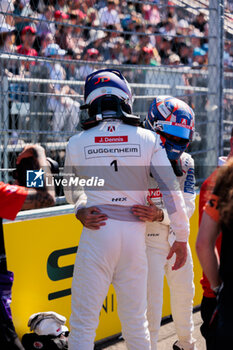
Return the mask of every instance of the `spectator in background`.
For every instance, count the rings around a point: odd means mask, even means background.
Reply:
[[[172,1],[168,1],[167,12],[167,17],[168,19],[171,18],[175,24],[178,22],[177,12],[177,8],[176,10],[175,5]]]
[[[99,21],[98,12],[95,8],[91,7],[89,9],[88,7],[87,14],[87,25],[98,27],[100,23]]]
[[[106,48],[109,53],[109,48],[104,46],[104,44],[106,40],[107,34],[104,32],[105,31],[92,29],[90,32],[90,39],[87,44],[82,53],[81,58],[82,59],[84,58],[88,49],[90,49],[94,48],[98,50],[104,57]]]
[[[190,31],[190,26],[187,20],[183,19],[182,19],[178,21],[176,29],[177,34],[179,34],[183,36],[185,36],[189,35]],[[187,40],[186,38],[182,38],[182,40]]]
[[[126,53],[123,55],[128,59],[123,62],[123,64],[125,64],[135,65],[139,64],[140,51],[139,50],[134,48],[130,48],[130,46],[125,45],[123,48],[123,53],[124,53],[126,49]]]
[[[185,43],[180,43],[179,52],[180,59],[181,63],[185,65],[189,65],[192,64],[191,51],[192,50],[190,45]]]
[[[55,96],[51,96],[48,100],[48,108],[54,112],[52,123],[52,128],[55,133],[58,133],[57,138],[59,140],[66,140],[66,138],[62,137],[60,133],[63,129],[66,131],[71,132],[75,131],[79,121],[79,111],[80,103],[72,98],[68,96],[64,96],[62,95],[75,94],[77,93],[67,85],[60,83],[56,83],[54,84],[50,84],[50,92],[57,95]],[[45,65],[47,66],[48,74],[49,78],[53,80],[66,80],[66,75],[65,70],[59,62],[55,62],[54,64],[50,62],[46,62]],[[45,56],[50,58],[59,59],[65,55],[66,51],[61,49],[57,44],[49,44],[45,50]]]
[[[72,27],[67,38],[67,49],[71,49],[77,57],[78,58],[80,59],[83,51],[86,45],[85,35],[84,34],[85,30],[79,26],[85,25],[86,17],[86,16],[80,9],[76,9],[74,10],[69,11],[70,23],[75,27]]]
[[[135,46],[139,47],[142,46],[142,47],[148,44],[150,40],[145,38],[144,37],[142,34],[138,34],[141,33],[145,33],[145,26],[142,22],[138,22],[140,23],[135,24],[135,34],[129,36],[128,40],[129,40],[131,46]]]
[[[98,16],[98,12],[95,8],[91,7],[87,10],[86,14],[87,14],[86,21],[85,25],[91,28],[94,27],[98,27],[100,25]],[[84,30],[84,36],[86,40],[89,40],[90,38],[90,30],[86,30],[88,29]]]
[[[113,42],[116,41],[117,41],[119,37],[119,33],[117,33],[117,29],[115,25],[107,25],[106,28],[108,31],[104,32],[106,33],[106,38],[105,42],[115,43]]]
[[[69,19],[69,15],[66,13],[59,10],[56,10],[54,13],[54,18],[56,22],[60,22],[61,24],[66,22],[67,19]]]
[[[95,0],[96,1],[95,8],[96,6],[97,10],[101,10],[100,9],[105,7],[106,5],[106,0]]]
[[[193,48],[193,49],[198,48],[200,48],[202,46],[203,40],[203,33],[198,29],[194,28],[190,33],[192,35],[190,41],[191,39],[191,44]]]
[[[172,45],[171,48],[172,52],[178,55],[179,55],[179,52],[182,45],[184,44],[186,45],[186,43],[184,42],[184,38],[182,36],[182,31],[179,27],[177,30],[177,36],[174,37],[172,41]],[[188,41],[188,40],[186,41],[187,43]]]
[[[0,14],[0,26],[4,26],[3,27],[7,24],[11,26],[14,26],[14,19],[11,15],[14,11],[14,0],[1,0],[0,3],[0,12],[3,12],[1,13]],[[3,13],[7,13],[7,15],[5,14]]]
[[[160,33],[165,36],[171,41],[176,34],[175,24],[172,19],[168,19],[159,30]]]
[[[61,10],[58,10],[54,12],[54,18],[57,23],[55,25],[56,31],[54,36],[55,38],[55,42],[59,45],[61,45],[62,40],[61,38],[64,34],[65,30],[65,26],[62,24],[66,24],[68,23],[69,15],[65,13],[60,11]]]
[[[206,64],[206,60],[207,56],[206,51],[202,50],[204,49],[199,48],[195,48],[193,51],[193,64],[196,66],[202,66]]]
[[[79,77],[79,67],[76,63],[75,60],[77,60],[77,57],[75,53],[67,51],[67,52],[64,57],[67,61],[68,60],[70,61],[64,65],[64,66],[66,73],[66,79],[70,81],[76,81],[80,80]],[[79,85],[72,85],[72,90],[74,90],[78,96],[79,94],[81,98],[83,94],[83,86]]]
[[[152,45],[150,45],[150,39],[144,27],[142,27],[143,32],[142,32],[143,34],[138,35],[138,44],[137,42],[136,48],[141,50],[144,47],[152,47]],[[130,41],[130,42],[133,47],[132,41]]]
[[[121,29],[119,13],[116,9],[117,1],[115,0],[107,0],[107,6],[104,7],[99,10],[99,15],[100,25],[105,27],[108,25],[115,25],[118,31],[119,30]]]
[[[80,66],[77,73],[78,79],[81,80],[86,79],[87,76],[93,72],[96,68],[92,62],[94,62],[98,61],[100,56],[99,52],[96,48],[92,47],[94,48],[89,48],[86,52],[83,57],[83,60],[88,61],[85,65]]]
[[[103,47],[99,47],[98,49],[103,57],[104,60],[111,60],[111,57],[114,56],[114,52],[113,54],[114,48],[118,45],[116,44],[120,41],[122,42],[122,46],[125,45],[125,40],[122,37],[120,37],[118,32],[117,31],[116,26],[112,25],[109,25],[105,27],[107,31],[105,33],[106,36],[102,46]],[[124,40],[122,41],[121,41],[122,39]]]
[[[128,14],[121,20],[121,24],[124,32],[126,31],[129,32],[133,32],[137,31],[136,25],[136,21],[133,17],[132,14]],[[127,33],[123,33],[123,35],[125,39],[127,42],[131,39],[132,35],[133,34]],[[136,40],[137,42],[137,37]]]
[[[96,2],[98,1],[94,0],[84,0],[86,1],[82,1],[80,5],[80,1],[76,1],[79,3],[80,8],[83,12],[83,13],[87,14],[90,8],[91,9],[95,10],[97,9],[96,6]],[[72,4],[70,7],[72,8]],[[70,1],[73,2],[72,0]]]
[[[153,47],[143,47],[141,53],[140,52],[139,64],[150,65],[158,65],[159,56],[157,50],[152,48]]]
[[[161,59],[161,64],[163,64],[167,65],[168,63],[168,59],[171,54],[172,54],[171,47],[172,49],[172,42],[170,38],[171,37],[162,37],[162,39],[158,49],[158,52]]]
[[[0,27],[0,52],[3,53],[15,53],[17,48],[16,47],[14,43],[15,41],[15,28],[5,23]],[[12,77],[14,75],[18,75],[19,73],[19,62],[18,62],[14,60],[6,59],[8,60],[2,60],[2,67],[4,68],[4,72],[8,77]]]
[[[149,43],[154,47],[156,47],[156,38],[154,34],[155,34],[155,27],[152,25],[148,24],[146,28],[146,31],[149,36],[150,40]]]
[[[124,51],[125,43],[124,38],[120,37],[118,37],[114,39],[116,40],[112,40],[112,47],[110,51],[110,63],[112,59],[114,62],[118,62],[118,64],[123,62],[125,58]]]
[[[125,69],[124,74],[128,81],[133,83],[135,84],[139,83],[139,84],[145,80],[145,76],[146,72],[142,69],[138,67],[134,67],[137,69]],[[127,64],[136,66],[136,65],[140,64],[140,61],[141,51],[139,48],[131,47],[129,45],[129,50],[128,52],[130,56],[128,56],[128,60],[124,62],[123,63],[123,64]],[[134,108],[137,110],[143,110],[143,108],[142,101],[139,99],[135,99],[134,104]],[[141,88],[135,87],[134,88],[134,92],[135,96],[140,94],[141,92]]]
[[[72,10],[68,12],[68,13],[70,17],[70,18],[75,19],[75,23],[73,24],[80,25],[84,25],[85,23],[86,18],[87,16],[84,12],[79,9],[74,9],[76,10]]]
[[[231,71],[233,64],[233,57],[231,55],[231,49],[232,45],[231,41],[227,40],[226,39],[224,43],[224,47],[223,60],[225,69],[230,68],[230,72]]]
[[[180,65],[180,57],[176,54],[172,53],[174,54],[171,54],[168,58],[168,64],[171,65],[175,66]]]
[[[15,0],[14,7],[14,12],[13,10],[14,15],[14,19],[16,31],[16,45],[17,45],[21,44],[20,37],[20,33],[23,27],[23,25],[22,18],[20,18],[21,12],[23,8],[23,4],[22,4],[21,0]]]
[[[25,4],[25,5],[22,9],[21,14],[19,15],[23,16],[21,17],[20,16],[16,22],[18,31],[21,33],[24,27],[29,26],[33,28],[36,32],[36,26],[38,22],[37,20],[39,17],[38,8],[39,0],[30,0],[29,2]],[[25,18],[21,18],[24,17],[27,17]],[[35,18],[36,20],[33,19]]]
[[[75,0],[68,0],[69,11],[72,10],[74,10],[79,9],[83,7],[83,2],[85,1]],[[88,0],[89,2],[93,0]]]
[[[200,32],[204,33],[205,31],[205,27],[207,22],[205,18],[205,13],[201,11],[201,12],[198,13],[195,19],[191,24],[196,28],[199,29]]]
[[[55,25],[54,23],[49,23],[46,21],[52,21],[54,17],[54,7],[50,5],[45,7],[44,12],[43,14],[39,14],[39,20],[37,23],[37,34],[40,38],[41,40],[49,33],[51,33],[53,35],[54,35],[56,30]]]
[[[36,24],[37,35],[34,46],[38,53],[40,53],[41,49],[42,41],[47,34],[50,33],[54,36],[56,31],[56,27],[54,23],[49,23],[53,21],[54,7],[50,5],[51,6],[46,6],[44,9],[43,14],[39,14],[39,20]]]
[[[204,33],[203,34],[205,38],[203,38],[202,42],[204,43],[202,44],[207,43],[208,43],[209,29],[209,23],[207,22],[204,29]]]
[[[68,25],[63,25],[59,27],[59,32],[56,33],[56,42],[62,49],[66,50],[70,50],[75,51],[75,41],[73,40],[72,33],[73,29],[72,26]],[[69,22],[68,18],[66,24],[69,24],[70,20]]]
[[[64,13],[68,13],[69,8],[68,1],[69,0],[56,0],[55,8],[56,12],[57,10],[62,12]]]
[[[36,30],[33,28],[35,27],[27,26],[25,27],[24,27],[21,33],[21,38],[22,44],[17,47],[17,53],[28,56],[38,56],[38,52],[33,48],[34,40],[35,42]],[[24,72],[25,73],[29,72],[30,68],[31,65],[35,65],[36,62],[34,61],[29,60],[27,61],[22,62],[22,68]]]
[[[142,6],[142,10],[143,18],[147,21],[152,25],[157,25],[160,21],[160,12],[156,3],[156,1],[153,1],[153,4],[143,4]]]
[[[42,38],[40,52],[39,51],[40,56],[44,56],[44,54],[46,47],[50,44],[55,43],[53,34],[51,33],[47,33],[44,38],[43,36]]]
[[[203,50],[207,53],[205,54],[208,54],[208,43],[204,43],[201,48]]]
[[[12,53],[16,52],[16,48],[14,44],[15,28],[5,23],[3,23],[0,27],[0,52],[11,53]]]

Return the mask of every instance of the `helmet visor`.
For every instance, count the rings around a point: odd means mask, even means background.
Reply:
[[[187,139],[187,140],[191,141],[193,136],[193,129],[191,126],[185,125],[180,124],[172,122],[159,122],[155,124],[155,130],[158,131],[171,135],[179,137],[183,139]]]

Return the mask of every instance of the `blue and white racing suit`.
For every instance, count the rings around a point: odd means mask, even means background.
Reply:
[[[152,178],[150,178],[149,191],[149,196],[152,200],[164,213],[164,220],[161,222],[147,222],[146,235],[146,240],[148,264],[148,317],[151,340],[151,350],[157,350],[157,343],[162,313],[163,295],[163,283],[165,274],[170,290],[172,315],[175,325],[176,332],[179,339],[179,343],[184,350],[195,349],[195,339],[191,336],[194,328],[192,312],[194,292],[193,273],[193,265],[190,247],[188,247],[188,256],[185,265],[181,268],[175,271],[171,270],[174,263],[175,256],[168,260],[167,257],[171,246],[174,242],[176,238],[165,207],[162,193],[160,192],[158,183]],[[194,162],[192,157],[188,153],[183,153],[180,157],[183,174],[181,177],[177,177],[182,192],[186,207],[188,217],[191,217],[195,208],[195,191]]]

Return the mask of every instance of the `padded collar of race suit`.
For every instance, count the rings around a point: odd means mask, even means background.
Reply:
[[[124,101],[113,95],[106,95],[99,98],[93,103],[90,106],[86,105],[82,106],[82,109],[88,109],[88,113],[89,117],[81,122],[81,124],[84,130],[88,129],[97,125],[100,121],[104,120],[115,117],[114,118],[122,120],[124,123],[136,126],[140,126],[140,117],[129,113],[130,109]],[[109,111],[113,110],[113,116]],[[108,113],[103,113],[108,110]]]

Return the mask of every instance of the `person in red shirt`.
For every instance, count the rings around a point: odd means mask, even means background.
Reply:
[[[206,342],[206,346],[207,350],[209,349],[208,333],[209,329],[209,325],[213,312],[215,309],[217,304],[216,300],[216,296],[213,290],[211,289],[210,284],[204,272],[200,281],[203,289],[203,295],[201,303],[201,315],[203,322],[200,328],[201,334],[205,338]],[[199,202],[199,225],[200,225],[205,205],[208,201],[213,191],[216,180],[218,169],[215,169],[213,173],[205,180],[200,189]],[[216,246],[218,254],[220,254],[221,244],[221,233],[216,240]]]
[[[207,350],[212,346],[209,343],[208,338],[209,324],[213,313],[216,307],[217,303],[216,299],[216,295],[212,289],[208,280],[204,272],[200,282],[203,289],[203,297],[201,303],[201,315],[203,322],[200,328],[201,332],[203,336],[206,340],[206,344]],[[200,189],[199,202],[199,226],[200,226],[205,205],[209,200],[214,189],[215,184],[218,172],[218,168],[205,180]],[[219,166],[225,165],[226,161],[233,157],[233,127],[231,132],[230,147],[230,152],[228,157],[219,157]],[[216,239],[216,248],[218,256],[220,256],[222,236],[221,232]]]
[[[12,319],[10,307],[9,305],[11,300],[11,288],[13,281],[13,272],[7,270],[6,258],[4,244],[4,239],[2,223],[2,219],[14,220],[18,212],[22,209],[32,209],[45,207],[54,205],[55,201],[55,194],[53,186],[37,188],[27,188],[22,186],[6,184],[0,181],[0,341],[1,349],[24,350],[24,349],[16,333]],[[26,158],[31,158],[35,169],[43,169],[45,178],[51,176],[51,172],[46,157],[44,149],[38,145],[27,145],[20,154],[17,159],[17,164],[19,164]]]
[[[34,40],[35,42],[36,30],[31,26],[25,26],[21,32],[21,38],[22,44],[17,47],[17,52],[20,54],[28,56],[38,56],[38,55],[37,51],[33,48]],[[30,65],[35,65],[35,61],[27,61],[23,62],[24,69],[27,71],[29,71]]]
[[[0,182],[0,217],[6,219],[14,220],[18,212],[22,209],[32,209],[46,207],[54,205],[55,201],[55,195],[53,186],[49,187],[37,188],[28,188],[20,186],[7,184]],[[46,176],[51,176],[50,168],[47,161],[44,148],[38,145],[27,145],[20,154],[17,159],[17,164],[19,164],[22,159],[26,158],[33,157],[37,169],[46,169]]]
[[[210,321],[207,337],[208,339],[208,350],[232,349],[233,337],[232,329],[233,325],[232,311],[233,307],[233,282],[232,278],[233,272],[232,256],[233,240],[232,230],[233,224],[233,158],[231,157],[225,165],[219,169],[214,189],[212,194],[208,202],[205,206],[203,215],[196,243],[196,251],[204,272],[209,280],[211,288],[216,295],[216,307]],[[222,231],[222,237],[220,257],[216,253],[216,239]]]

